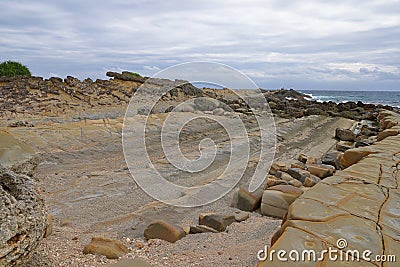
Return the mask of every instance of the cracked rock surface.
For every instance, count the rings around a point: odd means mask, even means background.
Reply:
[[[278,251],[282,249],[288,252],[292,250],[300,251],[307,250],[313,250],[319,252],[330,247],[338,249],[337,241],[342,238],[346,239],[347,245],[342,251],[357,250],[361,253],[366,250],[372,251],[370,258],[374,260],[376,255],[396,255],[400,250],[400,192],[399,188],[400,168],[400,134],[389,136],[371,146],[352,149],[345,152],[342,161],[347,168],[322,181],[296,199],[290,207],[286,219],[271,240],[272,245],[269,250]],[[387,262],[367,261],[361,258],[361,261],[345,262],[333,262],[326,256],[322,261],[312,262],[313,261],[296,262],[296,266],[398,266],[396,262]],[[400,130],[400,115],[394,112],[382,111],[379,116],[381,129]],[[287,262],[275,260],[272,262],[268,260],[260,262],[258,266],[287,266]]]

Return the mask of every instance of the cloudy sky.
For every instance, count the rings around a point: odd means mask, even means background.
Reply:
[[[262,88],[337,89],[400,90],[400,0],[352,0],[320,1],[236,0],[220,1],[200,0],[196,1],[172,0],[117,0],[113,1],[77,0],[1,0],[0,5],[0,61],[11,60],[19,61],[28,66],[33,74],[46,77],[71,75],[81,78],[105,78],[105,71],[128,70],[151,76],[161,69],[180,63],[191,61],[211,61],[226,64],[244,72]]]

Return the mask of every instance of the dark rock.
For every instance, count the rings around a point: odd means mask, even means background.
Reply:
[[[209,227],[205,225],[199,225],[195,226],[190,226],[190,230],[189,233],[191,234],[206,233],[210,232],[212,233],[216,233],[220,232],[218,231],[213,228]]]
[[[336,144],[336,149],[339,151],[344,152],[349,149],[354,148],[354,144],[353,142],[341,141]]]
[[[122,73],[112,72],[110,71],[106,73],[107,76],[126,81],[131,81],[136,82],[143,83],[147,80],[143,77],[135,75],[130,72],[124,71]]]
[[[306,163],[307,161],[307,157],[308,159],[307,155],[303,154],[301,154],[298,156],[298,160],[303,163]]]
[[[13,122],[7,125],[7,127],[34,127],[34,125],[23,120],[24,121],[19,121]]]
[[[220,232],[226,231],[226,227],[236,221],[236,220],[234,215],[222,215],[211,213],[203,213],[199,215],[199,224],[208,226]]]
[[[367,142],[363,141],[358,141],[356,142],[355,143],[355,148],[368,146],[371,145]]]
[[[324,155],[322,159],[322,163],[324,164],[334,166],[338,171],[340,168],[340,161],[343,155],[343,153],[341,152],[329,152]]]
[[[307,171],[297,168],[289,168],[286,172],[290,175],[297,180],[298,180],[304,184],[305,179],[310,176],[310,173]]]
[[[260,203],[261,197],[251,193],[244,189],[244,188],[240,187],[235,191],[232,202],[232,207],[234,207],[244,211],[253,211],[257,209],[259,207]]]
[[[354,141],[356,137],[356,136],[351,130],[347,129],[337,128],[335,132],[335,137],[340,140],[345,141]]]

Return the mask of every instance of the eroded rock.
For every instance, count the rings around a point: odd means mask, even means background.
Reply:
[[[180,227],[170,224],[162,220],[161,220],[150,223],[144,231],[144,235],[146,239],[160,239],[173,243],[184,237],[186,235],[184,230]]]

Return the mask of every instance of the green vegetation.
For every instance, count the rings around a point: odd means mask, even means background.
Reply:
[[[139,74],[134,72],[130,72],[131,75],[138,77],[143,77]]]
[[[6,61],[0,64],[0,77],[4,76],[8,77],[23,76],[31,76],[31,74],[28,68],[20,63],[12,61]]]

